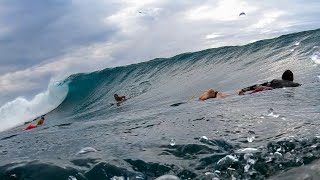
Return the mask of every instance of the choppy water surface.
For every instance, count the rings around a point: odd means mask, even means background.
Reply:
[[[317,56],[319,54],[320,30],[316,30],[287,35],[274,39],[261,41],[241,47],[226,47],[179,55],[168,59],[156,59],[148,62],[90,73],[73,75],[60,84],[68,84],[68,95],[59,107],[48,114],[44,125],[30,131],[19,131],[23,126],[0,133],[0,179],[155,179],[164,175],[175,175],[170,178],[194,179],[301,179],[302,175],[318,178],[320,170],[316,169],[320,155],[320,144],[319,123],[320,116],[319,71]],[[304,84],[300,87],[280,89],[242,96],[233,96],[223,99],[213,99],[203,102],[196,101],[202,91],[211,88],[230,93],[246,86],[280,77],[285,69],[291,69],[295,75],[295,81]],[[111,105],[114,92],[132,97],[120,106]]]

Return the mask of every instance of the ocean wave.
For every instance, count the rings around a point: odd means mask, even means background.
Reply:
[[[67,94],[68,90],[68,86],[57,83],[49,84],[48,89],[44,92],[39,93],[30,100],[22,97],[19,97],[14,100],[3,105],[0,109],[0,123],[1,121],[0,132],[22,124],[27,121],[29,121],[52,110],[58,106],[63,101]]]

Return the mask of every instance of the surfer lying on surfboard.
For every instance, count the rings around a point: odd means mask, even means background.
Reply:
[[[44,116],[41,116],[40,120],[35,124],[30,124],[23,130],[29,130],[37,127],[38,126],[43,124],[45,120]]]
[[[118,106],[120,106],[120,104],[128,99],[130,99],[125,96],[119,96],[118,94],[114,94],[114,98],[116,102],[117,107]],[[116,105],[114,103],[111,103],[111,106]]]
[[[263,83],[262,84],[258,84],[248,87],[242,89],[237,91],[237,94],[241,95],[245,94],[245,92],[249,91],[253,91],[250,93],[253,93],[261,91],[274,89],[286,87],[296,87],[301,85],[301,84],[293,82],[294,78],[292,71],[288,70],[287,70],[283,73],[282,78],[283,79],[273,79],[272,81]]]
[[[237,91],[238,96],[239,95],[244,95],[247,91],[247,94],[250,94],[263,91],[270,90],[278,88],[289,87],[296,87],[301,85],[301,84],[293,82],[294,78],[293,73],[289,70],[287,70],[283,73],[281,81],[280,79],[275,79],[269,82],[254,85]],[[212,89],[209,89],[209,90],[203,93],[199,98],[200,101],[204,101],[211,98],[223,98],[230,95],[230,94],[221,93]]]
[[[122,102],[126,100],[126,96],[119,96],[118,94],[114,94],[114,98],[117,102],[118,103]]]

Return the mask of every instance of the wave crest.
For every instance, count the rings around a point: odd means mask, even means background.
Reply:
[[[0,120],[1,122],[0,131],[3,131],[12,128],[25,122],[33,119],[52,110],[61,104],[65,98],[68,92],[68,87],[66,84],[56,83],[50,83],[46,91],[40,93],[35,96],[30,101],[22,97],[19,97],[12,101],[7,103],[0,107]]]

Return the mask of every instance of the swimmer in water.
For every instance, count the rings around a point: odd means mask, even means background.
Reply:
[[[287,70],[283,73],[282,78],[283,79],[273,79],[272,81],[263,83],[261,84],[256,84],[252,86],[248,87],[242,89],[237,91],[238,96],[239,95],[241,95],[245,94],[245,92],[251,91],[251,93],[254,93],[262,91],[269,90],[286,87],[296,87],[301,85],[301,84],[293,82],[294,78],[292,71],[288,70]]]
[[[119,103],[120,102],[124,102],[122,101],[126,100],[126,96],[119,96],[118,94],[114,94],[114,99]]]
[[[229,96],[228,94],[222,93],[217,91],[213,89],[210,89],[205,92],[199,97],[199,101],[204,101],[211,98],[223,98]]]

